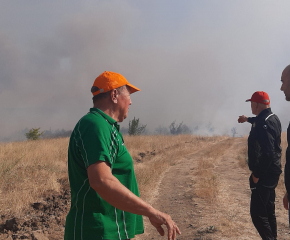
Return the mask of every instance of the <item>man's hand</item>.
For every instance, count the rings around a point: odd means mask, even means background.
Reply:
[[[153,215],[148,217],[151,223],[157,230],[161,236],[164,236],[164,230],[162,227],[163,224],[166,225],[166,226],[168,230],[168,240],[175,240],[177,234],[175,233],[181,234],[180,230],[179,229],[175,223],[171,218],[170,216],[157,210],[156,209],[156,213]]]
[[[112,175],[110,167],[107,163],[102,161],[98,161],[98,162],[91,165],[87,169],[90,186],[99,194],[102,199],[106,201],[113,206],[121,210],[148,217],[151,223],[157,230],[161,236],[164,236],[164,231],[161,225],[165,224],[168,230],[168,240],[176,240],[176,233],[181,234],[180,230],[170,216],[157,210],[150,205],[134,194],[122,184],[119,181],[116,177]]]
[[[242,123],[247,122],[248,117],[244,115],[240,116],[239,115],[238,122],[238,123]]]
[[[259,180],[259,178],[256,178],[252,173],[252,178],[254,183],[256,184]]]
[[[283,204],[285,209],[288,210],[289,210],[289,206],[288,193],[286,192],[283,198]]]

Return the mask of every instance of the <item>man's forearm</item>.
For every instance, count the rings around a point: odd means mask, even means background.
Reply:
[[[151,216],[159,212],[151,206],[133,193],[122,184],[116,177],[112,175],[110,166],[105,162],[100,161],[88,167],[87,171],[90,185],[99,195],[103,199],[111,205],[119,209],[136,214],[141,215],[147,216]]]
[[[164,231],[161,226],[164,224],[166,225],[168,232],[168,239],[172,239],[175,240],[176,233],[182,234],[175,223],[168,214],[161,212],[154,208],[150,205],[137,196],[124,186],[116,177],[112,175],[111,170],[109,164],[103,161],[99,161],[94,164],[90,165],[87,169],[88,176],[90,185],[99,195],[103,199],[111,205],[121,210],[135,214],[146,216],[148,217],[150,222],[157,230],[161,235],[164,235]]]
[[[143,215],[148,217],[156,213],[157,210],[137,196],[128,189],[122,184],[120,182],[117,178],[112,175],[107,177],[97,184],[91,184],[91,186],[100,196],[100,197],[113,206],[121,210],[129,212],[140,215]]]

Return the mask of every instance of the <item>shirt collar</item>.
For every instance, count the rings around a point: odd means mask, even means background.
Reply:
[[[106,114],[101,110],[97,108],[90,108],[90,111],[91,113],[96,112],[98,113],[106,119],[110,124],[115,126],[119,132],[119,127],[120,127],[118,123],[113,118]]]

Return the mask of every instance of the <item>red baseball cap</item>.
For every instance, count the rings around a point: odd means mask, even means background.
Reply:
[[[91,91],[93,95],[94,96],[98,94],[107,92],[109,91],[120,87],[126,85],[130,88],[130,93],[133,93],[137,91],[140,91],[140,89],[134,86],[127,81],[125,77],[118,73],[107,71],[105,71],[96,78],[95,80],[92,88]]]
[[[265,92],[261,91],[257,91],[252,95],[251,99],[247,99],[246,102],[250,102],[248,101],[260,103],[267,105],[271,104],[270,103],[269,95]]]

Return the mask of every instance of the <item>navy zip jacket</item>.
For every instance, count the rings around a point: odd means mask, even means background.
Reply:
[[[286,152],[286,160],[284,172],[284,180],[286,189],[288,194],[288,198],[289,198],[290,190],[290,146],[289,148],[290,140],[290,122],[289,125],[287,129],[287,138],[288,146]]]
[[[258,184],[271,188],[275,188],[277,186],[280,174],[282,173],[281,166],[281,124],[279,119],[276,115],[272,113],[270,107],[260,112],[260,114],[256,117],[248,118],[248,122],[252,123],[252,127],[248,139],[248,165],[254,176],[259,179]]]

